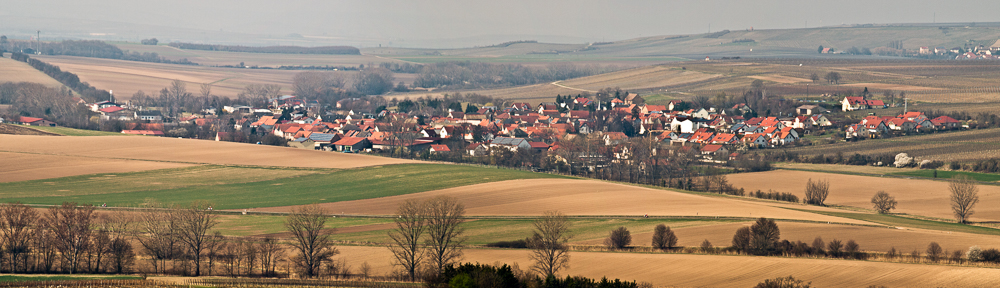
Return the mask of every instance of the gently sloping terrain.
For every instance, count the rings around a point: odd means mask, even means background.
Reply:
[[[192,164],[117,159],[56,155],[0,152],[0,176],[0,182],[10,182],[53,178],[96,173],[117,173],[183,167],[191,166]],[[10,187],[8,183],[1,186],[0,190]],[[62,138],[49,136],[49,138]]]
[[[560,176],[516,170],[483,168],[458,165],[434,164],[407,164],[378,166],[319,173],[284,171],[291,168],[274,168],[243,171],[244,176],[234,178],[235,172],[218,175],[216,184],[210,181],[214,178],[191,177],[190,182],[210,182],[197,185],[188,185],[173,189],[168,185],[163,189],[144,185],[119,189],[100,190],[104,183],[83,181],[79,178],[65,178],[25,183],[13,183],[10,193],[23,196],[6,198],[6,200],[32,204],[57,204],[67,201],[82,203],[106,203],[111,206],[134,206],[152,199],[167,204],[185,205],[197,201],[212,203],[216,209],[238,209],[298,205],[367,199],[403,195],[483,183],[517,179],[546,178],[564,178]],[[162,178],[170,178],[152,173],[136,176],[140,182],[160,182]],[[58,186],[74,186],[64,193],[50,194],[48,183]],[[143,176],[150,180],[142,180]]]
[[[0,57],[0,83],[5,82],[23,82],[38,83],[46,86],[59,88],[63,85],[61,83],[38,70],[25,63],[8,58]]]
[[[362,155],[321,151],[253,144],[159,137],[101,137],[97,136],[63,137],[16,135],[0,135],[0,151],[90,157],[105,159],[126,159],[206,164],[268,166],[318,168],[348,168],[418,162],[408,160]]]
[[[766,191],[770,190],[792,193],[804,198],[804,192],[808,179],[830,181],[830,192],[826,203],[872,209],[871,198],[877,191],[885,191],[896,198],[897,204],[895,212],[949,219],[953,217],[950,206],[948,182],[928,180],[874,177],[814,172],[783,170],[734,174],[727,177],[735,187],[741,187],[749,191],[761,190]],[[980,201],[976,206],[970,221],[1000,221],[1000,187],[989,185],[978,185]]]
[[[454,197],[464,204],[468,215],[527,216],[541,215],[545,211],[559,211],[567,215],[615,215],[642,216],[646,214],[654,216],[757,217],[865,224],[872,224],[864,221],[822,215],[780,208],[778,204],[746,201],[729,198],[703,196],[665,190],[646,188],[593,180],[548,179],[518,180],[472,185],[393,197],[323,204],[321,206],[334,213],[369,215],[391,215],[404,200],[428,198],[442,195]],[[290,211],[291,207],[275,207],[260,210],[280,212]]]
[[[658,287],[751,287],[763,280],[791,275],[820,287],[866,287],[870,285],[889,285],[896,287],[989,287],[1000,281],[1000,275],[996,269],[939,265],[906,264],[843,260],[711,255],[584,252],[570,252],[570,268],[560,271],[560,276],[570,275],[597,278],[607,277],[640,282],[649,282]],[[340,246],[336,259],[343,259],[350,267],[360,267],[367,262],[375,275],[384,275],[396,270],[391,252],[385,247]],[[516,264],[521,270],[528,270],[533,263],[529,258],[529,250],[510,250],[466,249],[460,262]]]

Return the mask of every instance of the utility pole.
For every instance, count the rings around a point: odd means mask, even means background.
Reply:
[[[40,54],[40,30],[37,30],[36,43],[36,54]]]

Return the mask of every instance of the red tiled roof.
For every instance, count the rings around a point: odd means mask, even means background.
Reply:
[[[165,136],[164,132],[160,131],[146,130],[123,130],[120,132],[124,134],[141,135],[142,135]]]
[[[706,152],[715,152],[719,151],[722,147],[721,145],[717,145],[713,144],[711,145],[706,145],[703,147],[702,147],[701,151]]]
[[[533,148],[539,149],[540,148],[547,149],[550,147],[547,143],[541,142],[529,142],[529,145]]]
[[[27,123],[32,123],[38,121],[43,120],[43,118],[29,117],[21,116],[20,118],[20,122]]]
[[[357,137],[345,137],[333,143],[335,145],[342,145],[351,146],[355,145],[360,142],[365,140],[367,138]]]
[[[112,113],[120,111],[126,109],[116,106],[108,106],[110,107],[103,108],[98,110],[99,112],[106,113]]]
[[[450,150],[448,146],[447,145],[439,144],[433,144],[431,145],[430,145],[432,150],[436,152],[450,152]]]

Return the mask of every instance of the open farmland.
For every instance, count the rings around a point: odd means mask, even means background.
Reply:
[[[212,203],[216,209],[240,209],[360,200],[410,194],[454,187],[516,179],[549,178],[563,178],[558,176],[514,170],[482,168],[456,165],[436,164],[411,164],[378,166],[319,173],[281,169],[224,170],[236,168],[205,169],[208,176],[178,172],[180,179],[170,180],[170,173],[142,173],[129,177],[141,185],[127,185],[114,189],[102,189],[106,185],[116,180],[104,181],[102,175],[74,177],[11,183],[0,188],[0,195],[6,195],[5,200],[33,204],[57,204],[67,201],[82,203],[106,203],[111,206],[136,206],[150,199],[169,204],[186,204],[196,201]],[[184,185],[162,184],[166,181],[191,182]],[[219,173],[213,179],[208,172]],[[56,190],[52,187],[66,187]]]
[[[775,171],[735,174],[728,177],[729,181],[736,187],[741,187],[749,191],[761,190],[766,191],[770,190],[793,193],[803,198],[807,179],[830,181],[830,193],[825,203],[871,209],[870,198],[878,191],[885,191],[896,198],[898,202],[897,208],[894,212],[946,219],[952,219],[949,197],[948,182],[942,181],[875,177],[788,170],[775,170]],[[975,214],[971,217],[971,221],[1000,221],[1000,186],[986,185],[979,185],[980,193],[980,201],[975,210]]]
[[[963,162],[1000,157],[1000,129],[982,129],[974,130],[931,134],[883,139],[872,139],[854,142],[845,142],[828,145],[791,148],[787,150],[804,156],[825,155],[829,156],[841,153],[847,157],[856,153],[867,155],[905,153],[920,160],[937,160],[947,162]]]
[[[901,287],[936,287],[945,286],[968,287],[987,287],[1000,281],[1000,274],[991,268],[958,267],[943,265],[926,265],[842,260],[712,255],[587,252],[572,252],[569,268],[559,273],[563,275],[576,275],[594,278],[606,277],[649,282],[659,286],[692,287],[750,287],[766,279],[791,276],[822,287],[865,287],[869,285],[889,285]],[[372,267],[372,273],[386,274],[394,270],[391,251],[383,247],[341,246],[337,259],[343,259],[353,267],[359,267],[366,262]],[[462,261],[467,262],[516,264],[520,269],[528,270],[532,263],[527,250],[485,249],[465,250]]]
[[[56,155],[77,156],[108,159],[123,159],[202,164],[271,166],[317,168],[349,168],[404,163],[415,163],[415,161],[362,155],[329,152],[253,144],[159,137],[103,137],[95,136],[63,137],[16,135],[0,135],[0,151]]]
[[[26,63],[13,60],[9,58],[0,57],[0,82],[24,82],[37,83],[51,87],[62,87],[61,83],[45,74],[35,69]]]
[[[275,67],[286,66],[347,66],[351,67],[361,65],[377,64],[385,62],[390,63],[402,63],[406,61],[371,55],[339,55],[317,54],[293,54],[271,53],[252,53],[181,49],[165,45],[145,45],[129,43],[116,43],[115,45],[123,50],[145,53],[156,53],[160,56],[174,61],[185,59],[203,66],[214,66],[237,65],[242,62],[247,66]]]
[[[468,215],[533,216],[541,215],[543,211],[557,210],[569,215],[624,215],[636,217],[644,215],[665,216],[738,217],[744,218],[763,217],[864,224],[870,223],[851,219],[827,216],[787,209],[788,204],[748,201],[735,198],[711,197],[658,189],[645,188],[594,180],[548,179],[533,180],[516,180],[504,182],[480,184],[398,196],[345,202],[328,203],[320,205],[326,209],[347,214],[374,215],[392,215],[400,203],[409,199],[419,199],[445,195],[454,197],[465,204]],[[288,212],[292,207],[275,207],[256,210],[261,211]],[[814,208],[809,206],[793,205],[802,208]]]
[[[0,152],[0,158],[3,163],[0,167],[0,183],[53,178],[96,173],[119,173],[191,166],[190,164],[180,163],[145,161],[58,155]],[[13,187],[8,183],[4,183],[4,187]]]

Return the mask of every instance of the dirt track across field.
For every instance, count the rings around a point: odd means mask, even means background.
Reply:
[[[455,197],[466,206],[468,215],[527,216],[541,215],[544,211],[557,210],[569,215],[623,215],[640,217],[646,214],[653,216],[709,216],[732,217],[762,217],[862,224],[872,224],[862,221],[784,209],[781,204],[702,196],[671,191],[639,187],[594,180],[554,179],[532,179],[495,182],[392,197],[320,204],[328,211],[338,214],[386,215],[395,213],[399,203],[409,199],[420,199],[443,195]],[[258,209],[264,211],[287,212],[293,207],[275,207]]]

